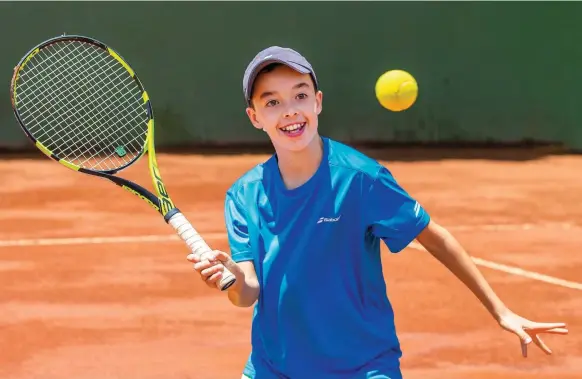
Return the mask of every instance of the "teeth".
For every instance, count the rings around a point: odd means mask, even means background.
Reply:
[[[297,123],[299,124],[293,124],[280,129],[287,131],[291,131],[299,129],[303,124],[301,123]]]

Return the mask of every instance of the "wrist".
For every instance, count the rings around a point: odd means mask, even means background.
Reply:
[[[508,315],[511,311],[504,304],[500,303],[501,304],[495,304],[491,312],[492,315],[497,322],[499,322]]]
[[[235,283],[230,286],[227,290],[227,292],[231,292],[240,293],[243,289],[245,285],[246,276],[242,270],[231,269],[229,268],[235,277],[236,278]]]

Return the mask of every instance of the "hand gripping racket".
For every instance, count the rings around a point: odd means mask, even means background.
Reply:
[[[10,96],[15,116],[25,133],[44,154],[72,170],[107,179],[137,196],[159,212],[185,242],[193,253],[203,255],[212,251],[199,234],[172,202],[162,180],[156,161],[154,142],[154,117],[151,102],[147,93],[134,71],[120,55],[100,41],[82,36],[72,35],[53,38],[34,47],[23,57],[15,68],[10,87]],[[149,169],[156,195],[137,184],[115,175],[137,161],[148,151]],[[235,282],[235,276],[225,268],[218,287],[224,291]]]

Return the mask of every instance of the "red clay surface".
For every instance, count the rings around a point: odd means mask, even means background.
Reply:
[[[224,295],[203,285],[186,260],[187,247],[179,241],[0,247],[0,379],[239,379],[249,350],[251,310],[232,307]],[[568,323],[570,335],[544,337],[555,355],[546,356],[532,344],[528,359],[522,358],[517,338],[499,328],[472,294],[428,253],[408,248],[399,255],[384,254],[384,269],[404,354],[402,364],[405,379],[494,379],[561,379],[582,377],[582,292],[485,268],[480,268],[503,300],[516,312],[533,320]],[[435,220],[448,227],[473,256],[582,283],[582,174],[582,157],[564,155],[521,161],[447,159],[386,163],[403,186],[425,206]],[[48,238],[172,235],[172,230],[149,206],[106,181],[78,174],[41,157],[33,160],[21,159],[0,160],[2,179],[0,190],[0,241]],[[208,241],[215,248],[228,250],[223,221],[224,190],[242,173],[264,159],[266,155],[210,156],[160,154],[158,158],[163,178],[176,204],[201,233],[212,233]],[[151,188],[145,160],[121,175]],[[505,225],[496,232],[493,225]]]

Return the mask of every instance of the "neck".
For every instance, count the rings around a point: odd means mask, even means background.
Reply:
[[[277,151],[278,165],[283,181],[287,189],[294,189],[306,183],[316,172],[320,165],[323,155],[323,142],[317,134],[306,148],[300,151]]]

